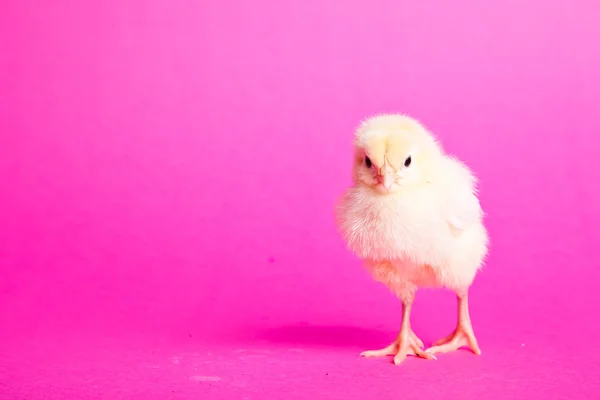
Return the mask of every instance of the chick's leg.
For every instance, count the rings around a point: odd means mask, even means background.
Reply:
[[[364,357],[378,357],[390,355],[394,355],[394,363],[397,365],[401,363],[409,355],[414,355],[429,359],[434,359],[433,354],[430,354],[423,351],[423,343],[412,330],[410,324],[410,314],[412,306],[412,301],[404,301],[403,305],[402,322],[399,334],[396,340],[391,344],[383,349],[366,351],[360,354]]]
[[[479,355],[481,352],[474,334],[470,318],[468,307],[468,295],[466,291],[457,293],[458,303],[458,321],[457,326],[453,333],[442,339],[434,343],[434,346],[425,351],[430,354],[443,353],[454,351],[464,346],[469,347],[473,353]]]

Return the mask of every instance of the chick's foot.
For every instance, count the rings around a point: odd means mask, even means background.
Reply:
[[[435,342],[433,346],[427,349],[426,352],[430,354],[443,353],[451,352],[463,347],[469,347],[474,354],[480,355],[481,351],[479,347],[470,323],[468,325],[464,324],[459,324],[453,333],[442,339]]]
[[[457,326],[453,333],[442,339],[434,343],[432,347],[426,350],[426,352],[431,354],[440,353],[445,353],[457,350],[462,347],[469,347],[473,353],[480,355],[481,351],[475,337],[470,318],[468,308],[468,296],[464,294],[462,295],[458,295],[458,321]]]
[[[372,350],[361,352],[361,357],[380,357],[392,355],[394,356],[394,363],[398,365],[403,362],[408,355],[412,355],[428,359],[435,359],[435,355],[426,353],[423,349],[423,343],[412,330],[407,334],[401,333],[395,341],[387,347],[377,350]]]

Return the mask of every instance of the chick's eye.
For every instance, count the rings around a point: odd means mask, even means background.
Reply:
[[[409,167],[412,161],[411,156],[410,156],[405,160],[404,165],[405,167]]]
[[[369,157],[367,157],[369,156],[365,157],[365,163],[367,167],[367,168],[371,168],[372,164],[372,163]]]

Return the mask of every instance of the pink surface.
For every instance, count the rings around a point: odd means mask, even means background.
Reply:
[[[0,6],[0,399],[266,399],[599,398],[600,383],[598,226],[600,222],[597,159],[600,149],[600,30],[598,1],[453,1],[362,1],[342,2],[216,1],[8,1]],[[333,203],[350,180],[352,130],[363,117],[382,111],[405,111],[425,122],[478,173],[492,244],[489,262],[471,290],[471,313],[483,356],[461,351],[430,361],[411,358],[397,368],[390,359],[358,359],[359,351],[389,344],[400,325],[400,305],[383,286],[376,284],[344,247],[333,224]],[[419,292],[413,315],[413,328],[427,343],[448,333],[455,325],[455,300],[448,292]]]

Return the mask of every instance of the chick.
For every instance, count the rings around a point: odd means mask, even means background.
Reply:
[[[468,304],[468,291],[488,252],[489,237],[483,223],[483,214],[476,192],[477,180],[468,167],[454,157],[445,154],[439,142],[421,123],[409,116],[396,115],[379,115],[365,121],[355,133],[353,175],[353,183],[340,198],[336,208],[336,217],[340,232],[349,249],[360,259],[376,280],[388,286],[402,303],[402,320],[399,333],[395,341],[384,349],[364,351],[361,356],[367,357],[394,356],[394,362],[397,366],[409,355],[430,359],[435,358],[434,354],[453,351],[467,345],[476,355],[481,353],[470,320]],[[458,319],[456,330],[425,351],[422,342],[412,330],[410,322],[411,311],[417,288],[448,288],[456,294],[458,301]]]

